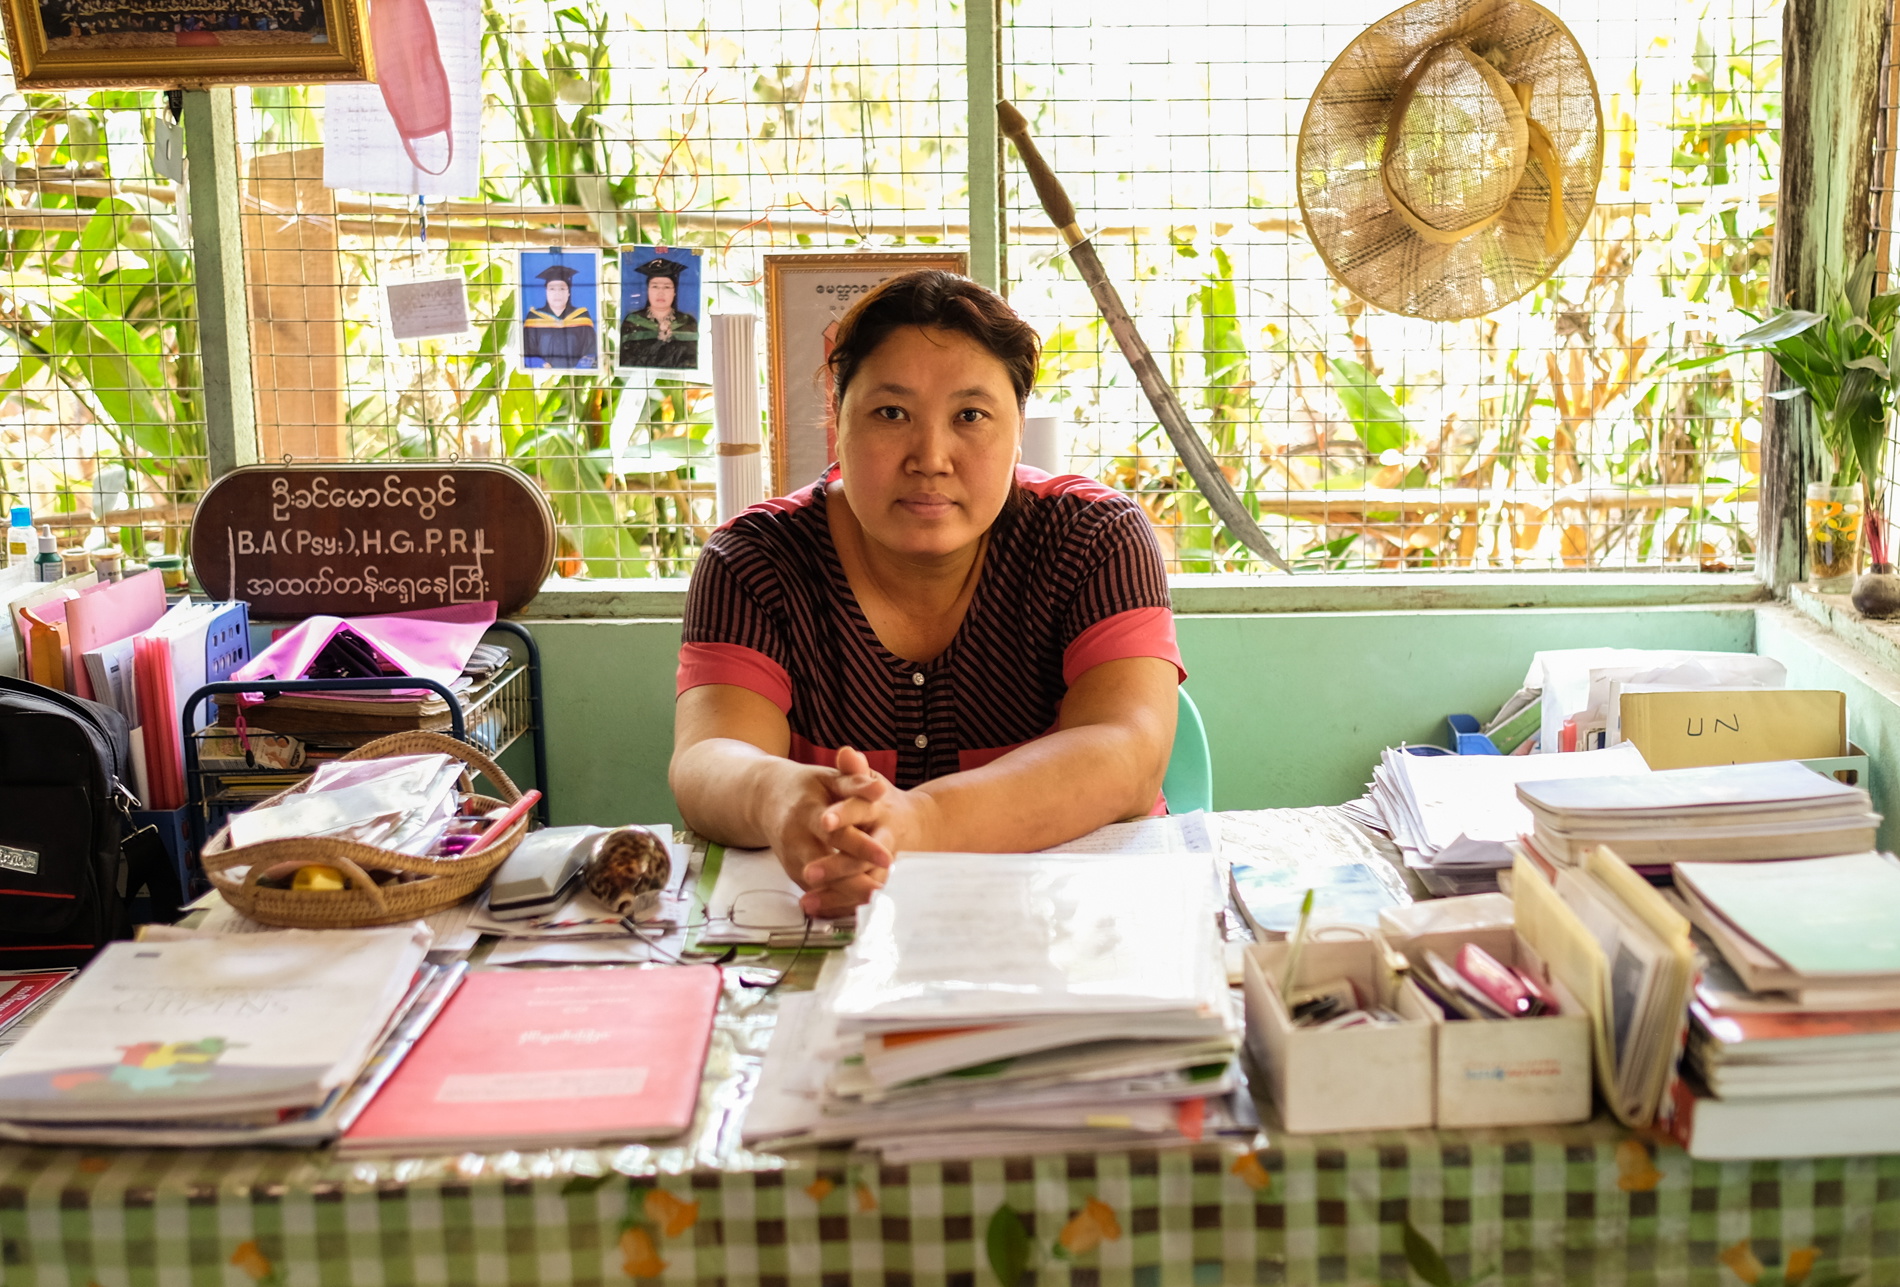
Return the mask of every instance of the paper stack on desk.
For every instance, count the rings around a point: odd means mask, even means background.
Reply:
[[[1838,855],[1872,849],[1880,820],[1865,789],[1845,785],[1792,761],[1669,770],[1627,777],[1578,778],[1520,783],[1515,790],[1534,818],[1533,842],[1540,855],[1553,862],[1575,864],[1598,845],[1610,845],[1624,861],[1639,865],[1700,861],[1757,860]]]
[[[1900,1152],[1900,864],[1890,855],[1869,852],[1820,858],[1736,864],[1680,864],[1676,892],[1709,959],[1694,1002],[1686,1068],[1695,1082],[1677,1087],[1673,1128],[1694,1156],[1708,1158],[1820,1156]]]
[[[1497,887],[1492,873],[1512,865],[1511,844],[1532,828],[1532,817],[1516,791],[1521,783],[1556,779],[1625,777],[1649,772],[1641,753],[1629,745],[1602,751],[1531,756],[1416,755],[1397,748],[1385,751],[1368,792],[1408,867],[1420,872],[1434,893],[1483,892]],[[1452,887],[1438,889],[1432,876],[1448,882]]]
[[[0,1057],[0,1136],[46,1143],[157,1146],[216,1144],[309,1145],[333,1137],[374,1091],[372,1083],[445,999],[463,967],[441,972],[422,964],[430,936],[413,925],[377,929],[210,936],[170,930],[150,941],[111,943]]]
[[[1196,1139],[1225,1120],[1219,1098],[1233,1091],[1239,1027],[1228,989],[1216,921],[1220,892],[1211,856],[1170,854],[1168,880],[1155,879],[1157,856],[908,854],[861,914],[858,936],[810,995],[786,997],[759,1091],[744,1127],[746,1139],[794,1142],[856,1141],[892,1162],[1034,1152],[1115,1142],[1169,1143]]]

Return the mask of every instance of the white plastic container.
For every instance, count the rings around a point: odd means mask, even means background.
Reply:
[[[1382,947],[1367,936],[1345,941],[1318,939],[1308,942],[1301,953],[1295,987],[1316,985],[1348,977],[1360,992],[1401,1015],[1403,1023],[1327,1031],[1295,1027],[1278,988],[1289,944],[1257,944],[1246,950],[1244,987],[1249,1051],[1266,1070],[1271,1097],[1286,1131],[1300,1133],[1429,1127],[1434,1121],[1434,1024],[1431,1004],[1408,979],[1399,979],[1385,966]]]
[[[9,528],[6,535],[5,566],[32,565],[38,549],[37,536],[32,526],[30,509],[22,504],[11,508]]]

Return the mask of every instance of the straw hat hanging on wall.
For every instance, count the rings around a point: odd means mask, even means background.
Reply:
[[[1307,108],[1298,145],[1300,201],[1309,235],[1335,277],[1368,303],[1387,311],[1436,320],[1468,318],[1495,310],[1525,294],[1551,275],[1571,250],[1591,213],[1602,162],[1603,130],[1596,84],[1577,40],[1556,15],[1529,0],[1417,0],[1369,27],[1331,64]]]

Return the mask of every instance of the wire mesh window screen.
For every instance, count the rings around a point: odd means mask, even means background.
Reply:
[[[1597,213],[1554,278],[1515,304],[1472,322],[1426,323],[1368,309],[1331,278],[1304,233],[1293,166],[1303,112],[1326,67],[1392,0],[1342,0],[1307,10],[1226,0],[1078,7],[1019,0],[1007,9],[1006,84],[1068,188],[1153,349],[1171,356],[1178,394],[1205,429],[1231,480],[1295,564],[1309,568],[1451,567],[1728,569],[1751,563],[1759,456],[1758,359],[1740,355],[1696,366],[1766,305],[1777,161],[1780,9],[1762,0],[1646,5],[1633,0],[1568,0],[1560,12],[1590,59],[1601,95],[1606,146]],[[1011,248],[1011,297],[1049,337],[1046,394],[1069,427],[1071,465],[1139,495],[1178,571],[1250,569],[1254,559],[1215,526],[1099,322],[1088,292],[1055,247],[1029,184],[1010,174],[1010,220],[1036,236]]]
[[[776,250],[886,248],[967,241],[962,17],[947,4],[844,4],[786,0],[667,0],[640,6],[490,0],[484,16],[485,105],[479,199],[420,202],[322,187],[322,90],[256,90],[250,97],[246,235],[253,302],[269,302],[256,334],[266,456],[380,458],[510,458],[546,488],[560,522],[560,572],[593,577],[683,575],[715,520],[710,391],[691,377],[612,375],[619,281],[617,247],[636,244],[696,248],[704,253],[704,309],[762,309],[762,255]],[[574,375],[510,371],[503,356],[515,318],[516,252],[557,247],[603,253],[597,307],[604,370]],[[382,313],[383,283],[456,271],[469,277],[474,340],[396,343]]]
[[[26,505],[63,549],[119,547],[135,558],[180,551],[191,507],[207,482],[198,328],[187,220],[179,208],[180,191],[154,171],[149,145],[163,96],[155,93],[19,94],[0,72],[0,506]]]
[[[1743,568],[1752,559],[1759,359],[1739,354],[1698,366],[1764,306],[1773,225],[1780,12],[1766,0],[1642,6],[1634,0],[1572,0],[1562,13],[1591,59],[1603,98],[1606,151],[1598,212],[1558,276],[1518,303],[1474,323],[1420,323],[1365,309],[1331,279],[1305,239],[1290,173],[1300,117],[1322,70],[1391,0],[1341,0],[1313,20],[1238,0],[1058,8],[1047,0],[1004,6],[1004,89],[1026,112],[1143,327],[1240,492],[1303,567]],[[775,249],[897,248],[968,242],[963,11],[946,1],[660,0],[641,6],[489,0],[482,14],[485,100],[479,197],[427,202],[322,187],[323,90],[261,88],[240,98],[241,195],[266,458],[509,458],[542,481],[561,521],[562,572],[599,577],[682,574],[714,519],[707,391],[678,378],[511,373],[502,357],[515,306],[509,282],[517,250],[558,246],[603,250],[602,330],[615,333],[616,246],[660,243],[704,250],[710,309],[760,308],[760,256]],[[6,488],[37,510],[144,510],[125,539],[172,542],[205,473],[192,304],[175,199],[132,136],[150,130],[156,95],[8,95],[0,356]],[[1069,427],[1069,464],[1140,496],[1177,571],[1251,569],[1252,558],[1212,525],[1008,155],[1008,290],[1049,342],[1042,390]],[[396,343],[381,313],[383,284],[446,270],[467,274],[476,333],[469,343]],[[74,539],[120,540],[75,518]]]

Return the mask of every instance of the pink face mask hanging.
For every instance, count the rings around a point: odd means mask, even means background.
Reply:
[[[454,159],[453,114],[449,82],[440,55],[435,26],[425,0],[373,0],[369,19],[370,37],[379,88],[408,156],[418,170],[431,175],[445,174]],[[427,165],[419,154],[418,145],[439,135],[443,141],[443,158],[438,166]]]

